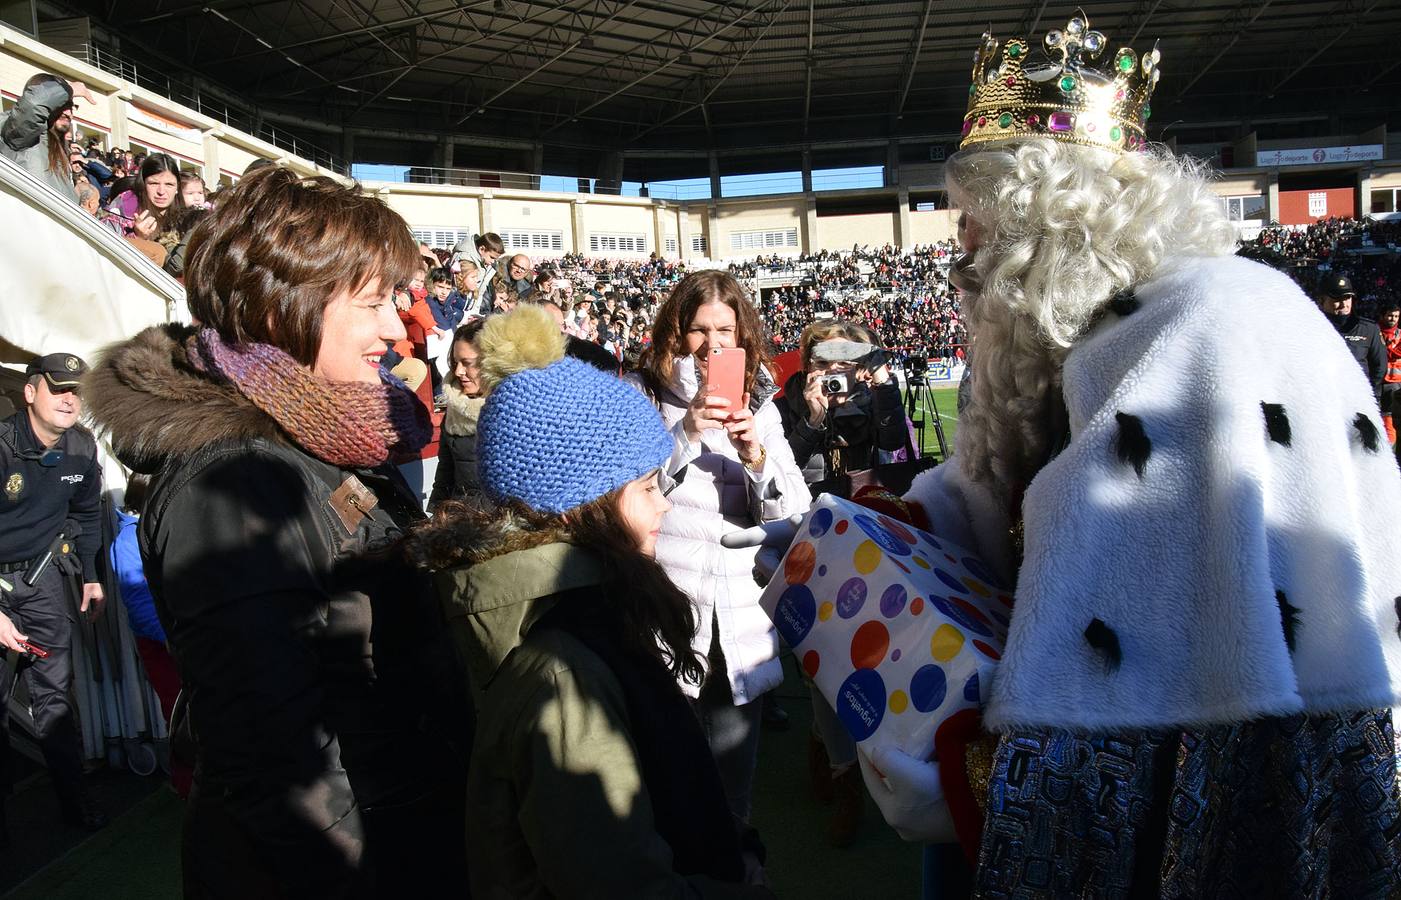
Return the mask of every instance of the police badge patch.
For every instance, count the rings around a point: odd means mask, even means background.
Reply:
[[[77,358],[69,355],[64,362],[65,367],[70,371],[77,371],[79,367],[79,362]]]
[[[11,475],[6,482],[5,487],[6,498],[12,502],[17,500],[24,487],[24,480],[21,473],[16,472]]]

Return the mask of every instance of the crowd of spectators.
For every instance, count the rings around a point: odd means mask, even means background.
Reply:
[[[1321,278],[1340,275],[1349,278],[1356,292],[1355,310],[1365,317],[1375,319],[1382,310],[1401,301],[1401,254],[1396,253],[1401,241],[1401,222],[1329,218],[1301,228],[1268,226],[1242,248],[1245,254],[1259,258],[1288,272],[1309,295],[1315,295]]]

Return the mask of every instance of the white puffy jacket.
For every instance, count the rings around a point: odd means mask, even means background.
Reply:
[[[692,646],[705,659],[712,641],[712,624],[718,622],[720,647],[724,657],[735,705],[747,704],[783,681],[776,630],[758,602],[761,591],[753,577],[755,549],[724,549],[719,542],[723,534],[808,510],[810,494],[783,433],[779,412],[771,400],[774,385],[764,372],[754,390],[757,427],[767,454],[762,470],[754,474],[744,467],[724,431],[717,429],[704,433],[699,444],[689,444],[681,424],[698,386],[693,362],[689,357],[676,362],[672,386],[654,399],[676,442],[667,473],[671,477],[686,468],[680,484],[668,495],[674,509],[665,517],[656,550],[657,558],[674,582],[691,597],[696,607],[698,630]],[[682,687],[692,698],[699,692],[695,686],[683,682]],[[630,375],[632,382],[642,389],[640,380]]]

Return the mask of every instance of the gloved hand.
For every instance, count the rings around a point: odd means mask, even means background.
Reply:
[[[721,537],[721,546],[730,549],[758,547],[753,574],[756,581],[760,586],[767,586],[772,579],[806,514],[796,514],[784,519],[726,534]]]
[[[955,843],[957,838],[952,817],[946,801],[937,763],[920,761],[892,747],[877,747],[869,760],[864,751],[857,754],[868,790],[886,820],[905,841],[924,843]]]

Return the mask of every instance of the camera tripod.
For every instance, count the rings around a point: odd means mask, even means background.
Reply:
[[[918,435],[918,446],[923,454],[926,429],[928,424],[932,424],[940,453],[941,461],[946,461],[949,456],[949,450],[940,415],[927,376],[927,363],[923,366],[906,365],[905,374],[905,400],[906,412]],[[932,421],[927,423],[926,416]]]

